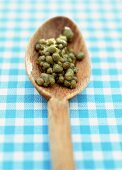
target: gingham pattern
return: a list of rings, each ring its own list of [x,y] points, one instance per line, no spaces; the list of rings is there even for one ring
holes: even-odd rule
[[[61,1],[51,0],[50,1],[46,0],[4,0],[0,2],[0,170],[51,170],[51,165],[48,138],[47,101],[36,91],[27,77],[24,65],[24,58],[26,46],[30,37],[39,26],[50,17],[58,15],[64,15],[70,17],[76,22],[83,34],[86,41],[89,52],[92,65],[92,70],[91,81],[85,90],[70,101],[70,109],[72,136],[76,166],[76,170],[122,170],[122,0],[66,0]]]

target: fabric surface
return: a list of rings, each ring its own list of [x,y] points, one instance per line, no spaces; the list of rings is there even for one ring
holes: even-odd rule
[[[72,99],[70,101],[70,111],[71,129],[74,153],[74,157],[76,166],[76,170],[122,170],[122,0],[67,0],[60,1],[52,0],[44,0],[4,0],[0,2],[0,170],[51,170],[51,163],[48,134],[47,103],[46,99],[38,94],[29,80],[25,70],[24,61],[25,52],[27,44],[32,35],[41,24],[49,18],[58,15],[64,15],[70,17],[77,24],[84,36],[89,51],[92,69],[91,80],[87,88],[81,93]]]

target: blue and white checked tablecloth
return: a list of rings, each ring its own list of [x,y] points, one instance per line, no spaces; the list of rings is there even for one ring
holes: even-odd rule
[[[85,90],[70,101],[70,111],[72,136],[75,160],[76,166],[76,170],[122,170],[122,0],[65,0],[61,1],[51,0],[0,0],[0,170],[51,170],[50,152],[49,150],[47,110],[47,101],[35,90],[27,76],[24,65],[24,58],[26,46],[33,33],[44,21],[53,16],[60,15],[64,15],[69,17],[75,21],[79,27],[85,38],[90,55],[92,66],[92,70],[91,81]]]

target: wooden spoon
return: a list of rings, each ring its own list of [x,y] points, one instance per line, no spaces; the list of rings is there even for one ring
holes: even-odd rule
[[[50,147],[52,158],[52,160],[53,170],[74,170],[75,168],[73,158],[73,153],[72,149],[70,129],[69,112],[69,105],[68,100],[83,90],[87,85],[89,81],[90,77],[90,65],[88,53],[83,37],[75,23],[68,18],[63,16],[60,16],[50,19],[38,28],[38,29],[34,34],[31,39],[28,46],[25,57],[26,65],[27,72],[30,79],[35,87],[39,93],[45,97],[48,101],[48,112],[49,112],[48,116],[49,126]],[[35,45],[37,41],[41,38],[45,38],[46,39],[55,37],[56,38],[62,31],[65,25],[71,28],[74,33],[74,36],[72,41],[69,46],[77,53],[77,52],[81,51],[85,54],[85,58],[81,61],[76,63],[79,70],[77,74],[78,80],[77,87],[74,89],[68,89],[64,87],[62,87],[58,85],[57,84],[52,87],[45,88],[39,86],[35,83],[35,79],[40,76],[40,71],[36,63],[37,58],[38,56],[36,52],[35,51]]]

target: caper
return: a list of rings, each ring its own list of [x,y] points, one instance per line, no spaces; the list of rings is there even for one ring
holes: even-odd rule
[[[70,67],[73,68],[75,67],[74,63],[70,63]]]
[[[48,87],[49,83],[44,83],[43,85],[44,87]]]
[[[71,64],[72,60],[69,56],[67,60],[68,60]]]
[[[56,52],[56,48],[55,45],[52,45],[48,47],[47,50],[47,51],[51,53],[55,53]]]
[[[52,75],[55,79],[56,76],[56,73],[52,73]]]
[[[35,47],[36,50],[38,51],[40,48],[40,44],[38,42]]]
[[[72,59],[75,59],[75,57],[74,53],[69,53],[69,57]]]
[[[46,87],[48,86],[50,82],[49,81],[49,75],[45,73],[43,73],[42,72],[41,77],[44,81],[44,82],[43,86]]]
[[[40,55],[44,55],[44,51],[40,50],[39,49],[39,53]]]
[[[63,68],[66,69],[68,69],[70,67],[70,63],[68,62],[64,62],[63,64]]]
[[[53,38],[47,40],[47,45],[51,45],[55,43],[55,39]]]
[[[47,63],[52,64],[53,64],[53,61],[52,56],[46,56],[46,59]]]
[[[48,78],[48,74],[44,73],[41,73],[41,76],[43,79]]]
[[[49,78],[50,84],[51,86],[55,84],[55,80],[53,76],[50,76]]]
[[[63,70],[63,69],[60,65],[56,64],[54,64],[53,67],[53,72],[58,73],[62,72]]]
[[[52,68],[48,68],[47,71],[48,74],[51,74],[53,72]]]
[[[62,44],[63,46],[63,47],[67,46],[67,42],[64,40],[60,38],[57,38],[57,42],[56,40],[57,44]]]
[[[57,64],[61,66],[62,66],[62,62],[60,61],[59,60]]]
[[[53,53],[53,55],[52,56],[54,61],[57,62],[60,60],[60,55],[57,53]]]
[[[44,56],[40,56],[38,59],[39,62],[44,61],[45,61],[45,56],[43,55]]]
[[[38,64],[41,66],[43,66],[44,62],[42,61]]]
[[[74,80],[72,80],[70,86],[70,88],[76,88],[76,81]]]
[[[82,60],[84,57],[84,53],[83,52],[79,52],[76,56],[77,60]]]
[[[72,30],[68,27],[64,27],[63,35],[66,36],[68,41],[71,41],[73,37],[74,34],[73,34]]]
[[[40,45],[40,49],[43,50],[44,50],[44,46]]]
[[[41,44],[46,44],[46,40],[45,39],[41,39],[37,42]]]
[[[64,82],[64,78],[61,74],[59,77],[59,81],[58,79],[59,83],[63,83]]]
[[[61,52],[62,56],[66,53],[66,49],[64,47]]]
[[[74,71],[73,70],[69,68],[66,73],[65,75],[65,79],[68,80],[72,80],[74,75]]]
[[[65,61],[64,58],[60,57],[60,62],[64,63],[63,62]]]
[[[50,67],[50,64],[46,62],[44,62],[43,65],[44,69],[46,69]]]
[[[44,54],[46,55],[44,56],[49,56],[51,54],[47,51],[46,50]]]
[[[42,86],[44,82],[45,81],[41,78],[37,78],[36,81],[39,86]]]
[[[64,82],[64,86],[66,87],[70,87],[70,82],[66,80]]]
[[[68,54],[64,54],[63,57],[64,58],[68,58]]]
[[[59,44],[58,47],[60,49],[62,49],[64,47],[63,44]]]

